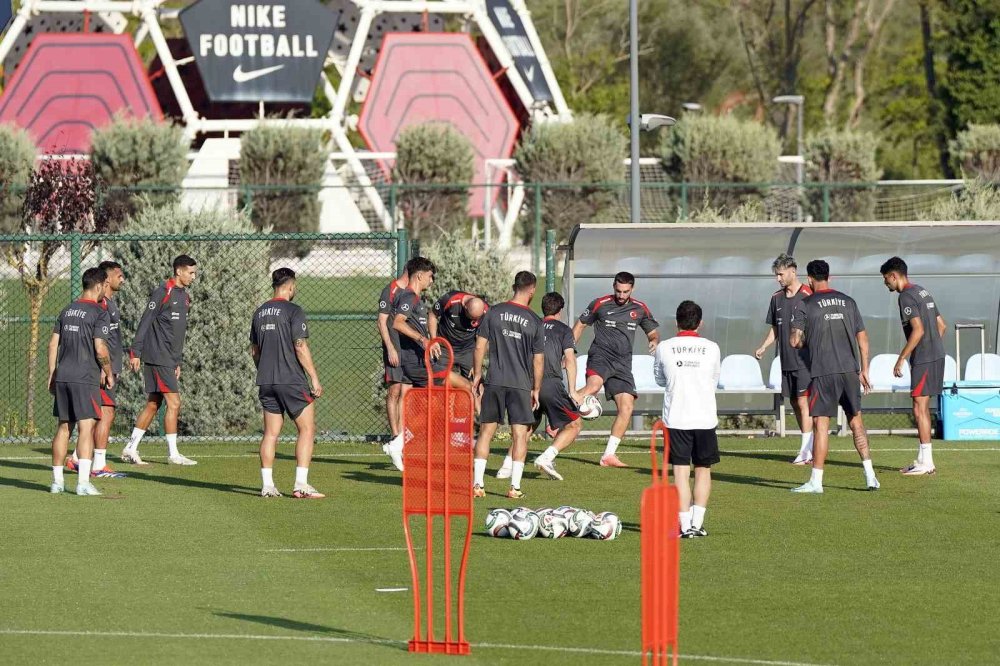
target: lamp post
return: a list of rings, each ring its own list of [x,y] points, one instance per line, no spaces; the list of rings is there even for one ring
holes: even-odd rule
[[[695,113],[699,113],[704,109],[700,103],[692,102],[682,102],[682,107],[685,111]]]
[[[804,181],[804,140],[803,136],[804,114],[804,95],[781,95],[773,98],[771,102],[782,104],[788,104],[795,107],[797,123],[797,154],[794,160],[796,167],[796,181],[799,186],[799,201],[797,217],[797,221],[801,222],[803,219],[803,214],[801,200],[803,194],[802,185]]]

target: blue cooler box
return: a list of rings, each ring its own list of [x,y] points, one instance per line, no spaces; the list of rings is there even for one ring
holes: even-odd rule
[[[942,418],[944,439],[949,441],[962,440],[1000,440],[1000,381],[960,381],[946,384],[940,399],[940,413]]]

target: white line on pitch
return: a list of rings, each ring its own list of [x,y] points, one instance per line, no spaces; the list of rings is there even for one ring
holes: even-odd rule
[[[267,549],[260,552],[281,553],[314,552],[360,552],[383,551],[406,551],[407,547],[317,547],[313,548],[293,548]]]
[[[323,642],[329,643],[348,644],[405,645],[407,641],[375,638],[365,639],[329,636],[312,636],[236,634],[146,632],[134,631],[97,631],[6,629],[0,628],[0,635],[43,636],[149,638],[182,639],[221,639],[251,641],[264,641]],[[470,647],[483,649],[540,651],[630,657],[640,656],[642,652],[631,650],[618,650],[582,647],[505,644],[491,643],[473,643]],[[818,664],[804,662],[701,655],[679,654],[680,659],[721,663],[748,664],[762,666],[823,666]]]

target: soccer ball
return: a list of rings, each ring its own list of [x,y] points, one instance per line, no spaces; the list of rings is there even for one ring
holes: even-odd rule
[[[541,521],[545,516],[553,512],[554,510],[550,508],[540,508],[535,511]]]
[[[545,538],[557,539],[565,536],[568,531],[569,526],[566,518],[559,514],[549,512],[540,519],[539,531],[539,535]]]
[[[602,540],[613,540],[620,535],[622,528],[621,522],[618,516],[612,512],[601,512],[595,516],[595,521],[591,524],[589,536],[592,538]]]
[[[569,534],[574,537],[581,538],[587,536],[595,519],[595,515],[585,509],[579,509],[569,516],[568,520]]]
[[[515,510],[507,527],[510,537],[516,540],[525,540],[530,539],[538,534],[540,523],[537,514],[531,511],[526,511],[518,512]]]
[[[499,508],[495,508],[488,513],[485,520],[486,533],[493,537],[497,537],[501,538],[509,536],[508,526],[512,517],[510,512],[505,509]]]
[[[586,420],[590,420],[595,419],[601,416],[603,412],[603,407],[599,399],[592,395],[589,395],[584,398],[583,403],[579,409],[581,417]]]

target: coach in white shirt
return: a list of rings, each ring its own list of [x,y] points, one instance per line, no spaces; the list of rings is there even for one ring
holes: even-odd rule
[[[677,335],[660,343],[655,350],[654,374],[657,384],[665,388],[662,418],[669,431],[670,446],[669,459],[678,491],[680,504],[681,538],[694,538],[708,536],[703,524],[711,488],[711,466],[720,461],[716,429],[718,422],[716,402],[716,391],[721,369],[720,349],[716,343],[701,337],[698,333],[702,323],[702,308],[692,301],[683,301],[676,310]],[[694,502],[692,506],[689,483],[692,461],[695,467]]]

